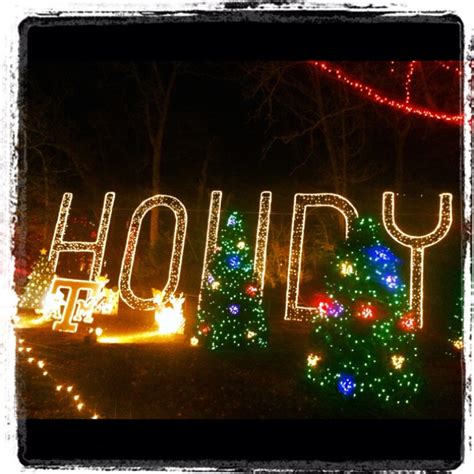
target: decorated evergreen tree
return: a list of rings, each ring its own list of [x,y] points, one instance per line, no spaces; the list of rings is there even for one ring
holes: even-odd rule
[[[205,285],[200,296],[200,307],[198,311],[196,333],[191,340],[192,345],[203,345],[213,350],[221,348],[252,347],[266,347],[267,343],[268,328],[262,304],[262,293],[255,281],[250,247],[247,243],[243,225],[242,217],[238,212],[234,212],[229,215],[221,232],[217,248],[209,265]]]
[[[47,249],[41,249],[39,257],[33,268],[31,273],[28,277],[28,281],[23,293],[19,300],[18,306],[23,309],[37,310],[41,310],[46,296],[53,278],[54,274],[52,266],[47,257]]]
[[[377,400],[398,405],[408,404],[420,385],[417,354],[416,319],[408,309],[408,296],[400,274],[400,261],[380,238],[380,225],[370,218],[359,218],[352,229],[348,240],[343,243],[331,263],[331,269],[326,278],[327,293],[316,295],[312,305],[317,306],[320,317],[315,319],[315,329],[312,335],[312,351],[307,358],[306,376],[312,384],[328,394],[349,399]]]

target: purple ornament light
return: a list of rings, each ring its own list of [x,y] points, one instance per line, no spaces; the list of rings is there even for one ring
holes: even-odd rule
[[[229,312],[233,315],[237,315],[240,311],[240,305],[233,303],[234,304],[230,304],[228,307]]]
[[[389,289],[394,289],[398,288],[399,284],[398,283],[398,277],[395,275],[387,275],[384,280],[384,281],[386,285]]]
[[[342,314],[344,310],[344,306],[340,303],[338,301],[334,301],[330,303],[329,303],[327,307],[326,312],[327,316],[334,317],[338,317]]]

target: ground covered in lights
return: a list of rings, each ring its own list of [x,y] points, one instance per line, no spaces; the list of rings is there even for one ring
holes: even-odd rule
[[[212,353],[189,345],[189,337],[181,336],[132,344],[108,344],[86,343],[83,336],[51,331],[49,326],[17,329],[17,335],[23,346],[31,348],[29,353],[22,351],[17,357],[17,389],[19,418],[91,418],[91,414],[96,414],[101,418],[124,419],[142,419],[287,418],[368,418],[375,417],[398,418],[460,418],[462,414],[462,385],[460,357],[447,357],[444,352],[446,347],[433,340],[422,341],[425,382],[423,392],[414,405],[406,409],[380,410],[372,406],[356,406],[339,398],[332,400],[318,398],[307,385],[303,377],[308,347],[309,325],[280,322],[272,324],[272,334],[269,348],[262,350]],[[82,405],[79,411],[73,393],[78,393]],[[59,392],[53,380],[61,380],[62,388]],[[40,369],[37,364],[40,359],[46,365]],[[28,362],[34,353],[35,361]]]

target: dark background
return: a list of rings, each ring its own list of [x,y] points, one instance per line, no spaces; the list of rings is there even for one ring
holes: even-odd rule
[[[139,202],[152,195],[151,170],[153,151],[148,134],[147,112],[155,130],[161,119],[152,95],[160,83],[166,88],[175,72],[161,153],[160,192],[178,197],[188,209],[188,228],[180,287],[187,295],[189,316],[193,311],[192,301],[198,293],[210,190],[222,189],[224,210],[240,209],[247,217],[251,236],[256,226],[259,192],[273,191],[266,294],[271,322],[282,320],[291,216],[294,192],[338,192],[350,199],[360,212],[381,217],[382,191],[396,190],[399,227],[414,234],[429,232],[437,223],[438,193],[451,192],[454,196],[454,224],[447,238],[425,254],[425,312],[426,330],[435,340],[446,338],[447,314],[451,313],[460,294],[461,256],[461,127],[405,114],[369,101],[309,67],[307,60],[332,60],[349,73],[394,97],[403,98],[407,60],[421,60],[423,74],[414,75],[411,101],[454,114],[460,112],[460,78],[438,66],[438,61],[461,60],[461,25],[455,17],[384,20],[374,15],[357,22],[349,16],[238,14],[232,16],[209,14],[179,20],[156,18],[147,22],[94,20],[80,26],[74,20],[28,19],[21,25],[23,60],[21,74],[20,212],[17,243],[19,288],[42,246],[48,248],[62,193],[74,192],[72,215],[87,216],[90,224],[70,225],[68,238],[91,238],[106,190],[117,192],[106,254],[107,270],[112,282],[117,279],[129,218]],[[308,219],[301,293],[303,299],[322,286],[321,274],[340,233],[339,223],[330,212],[319,211]],[[173,221],[165,212],[160,213],[160,239],[155,247],[147,246],[147,228],[142,231],[134,282],[138,294],[148,295],[150,277],[157,288],[167,267]],[[419,420],[421,432],[416,431],[423,459],[458,459],[459,424],[454,424],[442,447],[429,442],[436,431]],[[236,428],[232,421],[223,421],[218,429],[237,450],[225,457],[245,458],[260,447],[251,426]],[[317,458],[315,443],[307,445],[291,433],[287,451],[279,451],[285,459]],[[385,422],[386,458],[394,458],[395,437],[407,433],[406,427]],[[347,156],[348,175],[342,180],[338,167],[333,171],[331,156],[342,157]],[[146,444],[131,441],[114,454],[128,458]],[[354,419],[333,433],[370,429],[363,421]],[[352,455],[371,458],[371,446],[356,442],[359,449]],[[180,449],[167,444],[170,459],[180,458]],[[62,272],[72,272],[72,264],[62,257]],[[408,249],[391,245],[408,262]],[[266,432],[266,437],[288,436],[276,429]],[[309,133],[303,130],[321,119],[321,124]],[[81,427],[83,431],[98,437],[98,430]],[[119,426],[107,444],[126,429]],[[148,424],[144,432],[161,428],[159,419],[152,429]],[[206,428],[216,434],[215,424]],[[213,455],[202,450],[203,459]],[[204,443],[196,433],[195,443]],[[48,456],[60,457],[61,450]]]

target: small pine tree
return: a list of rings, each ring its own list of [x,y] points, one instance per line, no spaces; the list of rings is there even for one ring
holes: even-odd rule
[[[23,309],[34,310],[41,310],[46,296],[54,276],[54,271],[50,261],[47,259],[47,250],[42,248],[38,259],[33,268],[31,273],[28,277],[28,281],[22,294],[19,300],[18,306]]]
[[[213,350],[221,348],[253,347],[267,347],[268,328],[263,308],[262,293],[255,281],[252,262],[250,248],[246,241],[242,216],[236,212],[229,214],[225,227],[221,231],[217,249],[209,265],[205,284],[200,296],[200,305],[197,316],[196,335],[190,340],[194,345],[201,344]]]
[[[408,296],[400,274],[400,261],[380,238],[381,226],[370,218],[361,218],[356,221],[349,237],[340,247],[331,263],[331,271],[326,277],[327,293],[316,296],[314,304],[318,309],[320,318],[315,321],[315,329],[312,335],[312,352],[307,356],[306,376],[313,385],[329,394],[346,398],[372,399],[399,405],[408,403],[420,386],[414,315],[408,311]]]

